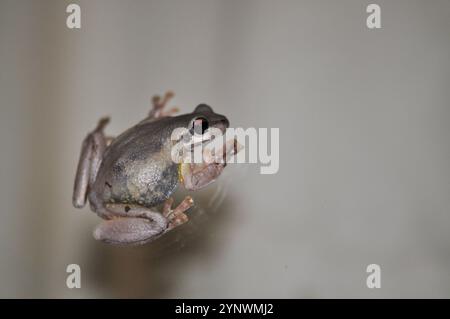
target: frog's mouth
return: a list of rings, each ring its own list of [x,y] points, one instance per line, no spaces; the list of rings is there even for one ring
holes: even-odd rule
[[[180,183],[188,190],[196,190],[206,186],[217,179],[229,161],[231,157],[238,153],[243,147],[237,140],[236,137],[225,142],[221,148],[215,154],[209,149],[205,149],[203,152],[203,163],[180,163],[178,167],[178,175]]]

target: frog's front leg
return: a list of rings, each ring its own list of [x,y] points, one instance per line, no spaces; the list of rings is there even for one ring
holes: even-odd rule
[[[217,179],[217,178],[222,172],[226,164],[215,163],[207,164],[194,164],[182,163],[180,167],[181,181],[184,187],[188,190],[197,190],[202,188],[208,185]]]
[[[154,240],[169,231],[187,221],[187,216],[183,213],[192,206],[194,201],[188,196],[178,207],[173,210],[165,202],[163,214],[141,206],[136,205],[118,204],[107,204],[105,207],[113,217],[111,219],[103,221],[94,231],[94,238],[109,243],[127,245],[138,245],[147,243]]]
[[[105,149],[112,139],[111,137],[105,137],[103,131],[109,120],[108,116],[99,120],[98,124],[95,130],[90,133],[84,140],[83,142],[80,156],[76,174],[73,195],[73,199],[72,197],[74,207],[81,208],[85,205],[89,186],[92,185],[95,180]]]

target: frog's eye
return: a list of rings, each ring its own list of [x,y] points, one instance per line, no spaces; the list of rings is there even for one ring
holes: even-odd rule
[[[190,128],[190,132],[193,136],[194,134],[199,135],[203,135],[208,128],[209,128],[209,124],[207,120],[206,119],[202,117],[199,117],[192,120],[189,130]]]

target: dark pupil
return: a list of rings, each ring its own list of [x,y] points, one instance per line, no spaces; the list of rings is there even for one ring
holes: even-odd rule
[[[193,132],[196,134],[203,135],[208,128],[208,123],[205,119],[201,118],[194,120],[193,125]]]

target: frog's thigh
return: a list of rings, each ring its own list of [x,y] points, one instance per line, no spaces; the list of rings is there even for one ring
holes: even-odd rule
[[[107,204],[106,209],[116,218],[102,222],[94,231],[94,238],[106,242],[116,244],[125,244],[134,245],[147,243],[157,238],[168,230],[168,219],[161,214],[144,207],[136,205],[114,204]]]
[[[143,244],[155,239],[164,232],[165,228],[160,227],[160,225],[149,219],[136,217],[120,217],[110,220],[104,221],[95,229],[93,234],[95,239],[114,244],[134,245]]]
[[[88,189],[88,185],[92,184],[95,180],[96,175],[101,162],[102,157],[107,144],[107,140],[103,133],[103,129],[110,119],[104,118],[99,121],[97,128],[87,136],[83,142],[80,156],[76,174],[73,195],[73,205],[78,208],[85,206],[87,194]]]

